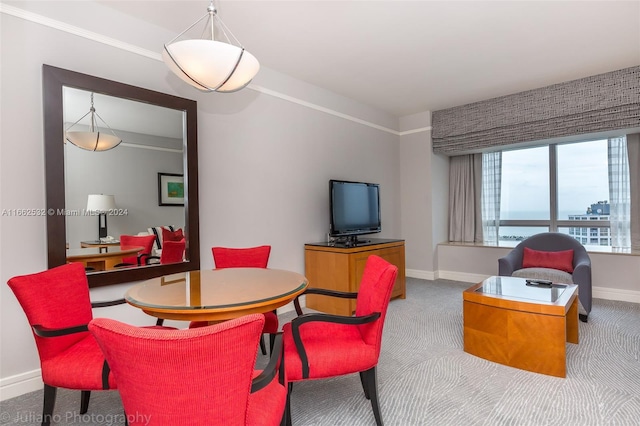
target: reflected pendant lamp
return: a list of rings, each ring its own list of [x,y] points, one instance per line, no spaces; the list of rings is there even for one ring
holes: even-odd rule
[[[162,56],[169,69],[184,81],[202,91],[209,92],[235,92],[247,86],[258,72],[259,68],[259,61],[242,46],[220,19],[212,2],[207,9],[207,13],[197,21],[164,46]],[[203,34],[208,38],[202,39],[195,39],[177,40],[205,18],[207,18]],[[218,38],[216,41],[216,28],[218,28]]]
[[[98,115],[94,107],[94,94],[91,92],[91,106],[89,111],[83,116],[69,127],[65,133],[65,139],[80,148],[91,151],[104,151],[112,149],[121,143],[122,139],[118,137],[102,118]],[[90,114],[90,127],[89,131],[69,131],[73,127],[86,117]],[[96,116],[111,132],[111,134],[101,131],[97,125]]]

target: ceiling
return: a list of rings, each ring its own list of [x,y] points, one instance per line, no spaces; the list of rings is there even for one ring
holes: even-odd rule
[[[395,1],[292,1],[217,1],[215,4],[222,19],[249,52],[257,57],[261,65],[399,116],[442,109],[545,86],[640,64],[640,1]],[[177,35],[207,12],[208,0],[193,1],[102,1],[105,5],[172,31]]]

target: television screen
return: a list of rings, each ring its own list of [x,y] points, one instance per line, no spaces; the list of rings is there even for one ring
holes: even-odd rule
[[[348,236],[381,232],[381,222],[379,204],[379,185],[370,183],[330,180],[330,220],[332,236]]]

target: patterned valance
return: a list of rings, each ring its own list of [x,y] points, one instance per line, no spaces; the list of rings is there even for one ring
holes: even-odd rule
[[[449,155],[456,155],[523,142],[623,129],[640,127],[640,65],[629,68],[496,98],[452,108],[432,112],[432,140],[434,152]]]

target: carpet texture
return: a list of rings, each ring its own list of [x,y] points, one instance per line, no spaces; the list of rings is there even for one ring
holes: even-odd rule
[[[382,416],[386,425],[594,425],[640,425],[640,304],[595,299],[588,323],[579,323],[580,341],[579,345],[567,344],[567,378],[563,379],[519,370],[490,362],[465,353],[462,349],[462,291],[472,284],[443,280],[430,281],[407,278],[407,300],[392,300],[388,310],[378,370],[378,379]],[[370,403],[364,397],[358,374],[332,379],[294,384],[291,398],[293,425],[376,425]],[[93,392],[87,415],[79,416],[79,392],[59,390],[55,413],[59,425],[101,425],[124,424],[124,416],[117,392]],[[42,392],[38,391],[2,402],[0,424],[38,425],[42,405]],[[288,313],[280,317],[280,323],[288,322],[294,314]],[[259,363],[264,362],[264,357],[259,355]]]

